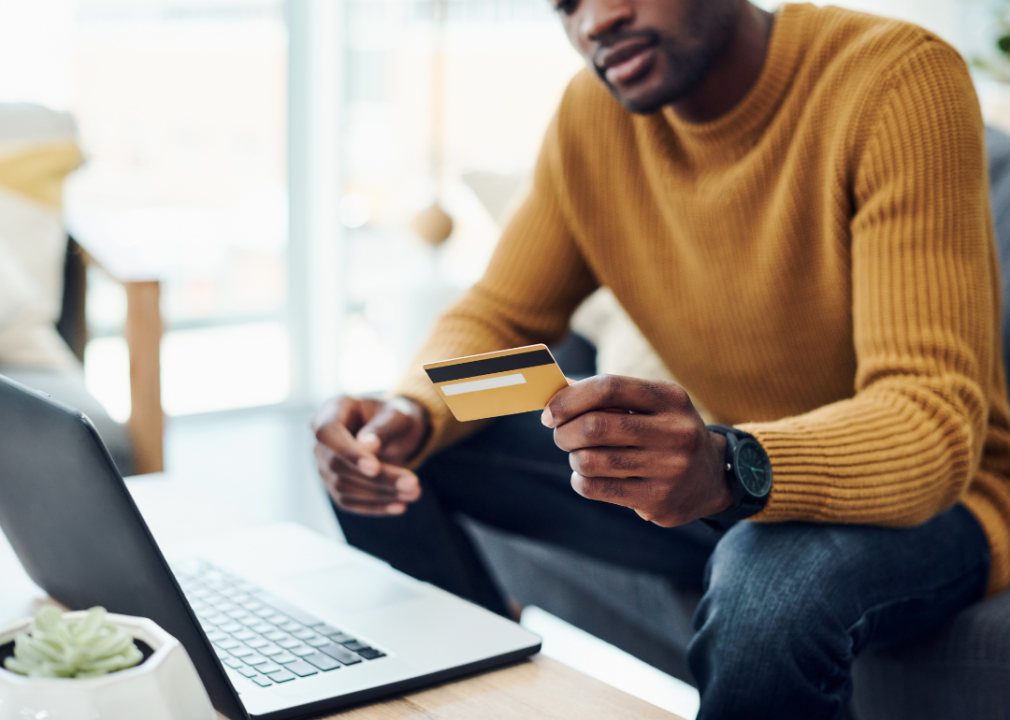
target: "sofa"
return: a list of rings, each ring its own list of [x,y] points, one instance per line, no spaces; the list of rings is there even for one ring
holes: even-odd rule
[[[653,666],[687,682],[693,683],[683,654],[692,632],[691,618],[700,596],[676,590],[666,579],[604,563],[561,548],[515,536],[466,520],[466,525],[506,593],[522,605],[535,605],[626,651]],[[1010,592],[978,603],[921,639],[895,647],[868,649],[854,664],[854,693],[847,715],[854,720],[1010,720]],[[991,128],[986,131],[993,213],[1001,270],[1005,361],[1010,359],[1010,135]],[[596,372],[596,348],[576,334],[558,348],[559,362],[568,375],[587,375]]]

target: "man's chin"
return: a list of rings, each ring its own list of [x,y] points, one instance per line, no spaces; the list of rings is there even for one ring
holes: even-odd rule
[[[628,91],[621,91],[608,84],[608,88],[617,100],[629,111],[636,114],[651,114],[657,112],[663,107],[670,104],[678,99],[675,94],[668,91],[664,92],[664,88],[655,88],[651,89],[645,88]]]
[[[636,114],[651,114],[688,97],[698,89],[705,77],[708,63],[691,62],[683,60],[677,62],[658,62],[642,77],[628,86],[615,85],[610,83],[603,72],[597,69],[597,76],[613,96],[629,111]],[[679,72],[664,71],[667,67],[680,65]]]
[[[615,85],[608,81],[604,73],[597,69],[597,76],[611,94],[629,111],[636,114],[651,114],[657,112],[663,107],[677,101],[683,96],[684,92],[679,92],[679,88],[670,86],[669,78],[665,78],[659,68],[654,67],[646,75],[627,87]]]
[[[651,114],[657,112],[664,107],[678,102],[688,97],[698,89],[704,76],[702,72],[686,77],[681,77],[674,79],[667,78],[666,82],[646,83],[622,90],[616,88],[604,80],[604,84],[614,97],[629,111],[636,114]]]

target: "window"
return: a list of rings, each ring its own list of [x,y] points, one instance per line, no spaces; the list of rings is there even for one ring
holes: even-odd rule
[[[410,360],[439,312],[480,276],[499,235],[498,210],[514,198],[535,161],[542,137],[569,80],[583,66],[546,0],[351,0],[347,3],[347,73],[344,194],[341,216],[346,229],[346,307],[340,357],[340,384],[349,391],[363,392],[388,389]],[[453,235],[436,249],[422,242],[410,227],[415,216],[437,199],[453,221]],[[444,8],[444,24],[435,22]]]
[[[79,0],[73,30],[73,77],[69,106],[78,121],[87,162],[67,186],[67,223],[84,245],[111,242],[142,264],[155,268],[162,281],[162,313],[167,327],[162,347],[163,406],[169,415],[279,402],[287,399],[289,386],[288,334],[285,319],[287,296],[287,131],[287,33],[282,0],[134,1]],[[128,413],[128,396],[124,382],[125,345],[119,335],[122,306],[109,282],[93,271],[91,331],[86,367],[89,387],[119,418]]]

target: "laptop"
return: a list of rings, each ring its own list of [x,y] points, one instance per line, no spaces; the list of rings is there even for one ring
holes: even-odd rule
[[[290,523],[228,533],[164,557],[94,427],[84,414],[0,375],[0,525],[30,577],[60,603],[77,610],[101,604],[111,612],[151,618],[184,645],[216,709],[231,720],[302,718],[526,658],[540,650],[541,639],[510,621],[426,583],[410,578],[371,556]]]

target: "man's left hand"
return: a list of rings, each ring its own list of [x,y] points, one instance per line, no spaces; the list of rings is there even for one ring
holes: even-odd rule
[[[733,499],[724,472],[726,438],[707,429],[684,389],[673,383],[601,374],[578,382],[556,393],[544,411],[542,422],[553,429],[556,445],[569,453],[573,488],[583,497],[630,507],[644,519],[669,528],[727,510]]]

